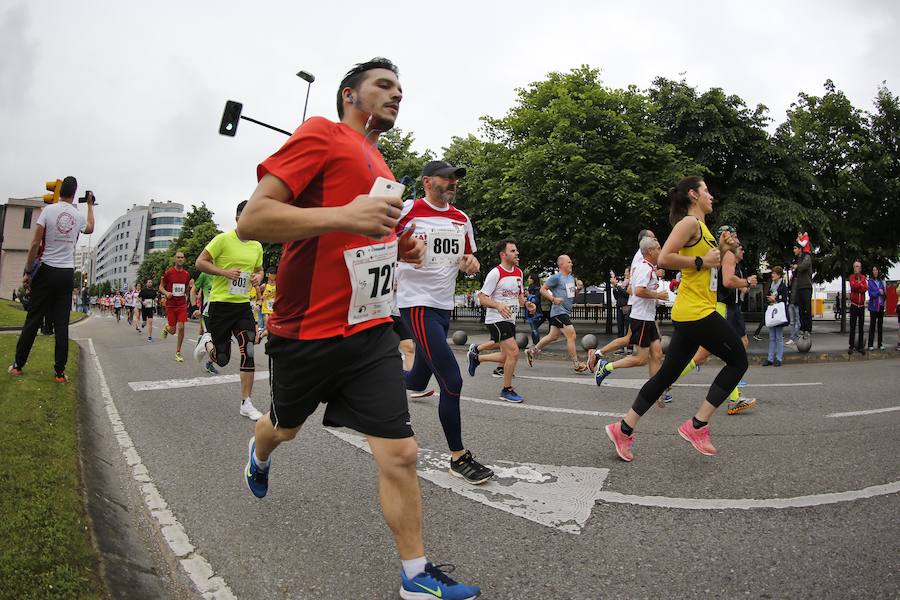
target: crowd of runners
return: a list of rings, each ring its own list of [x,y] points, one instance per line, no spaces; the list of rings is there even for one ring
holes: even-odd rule
[[[407,599],[469,600],[481,594],[479,586],[460,583],[427,557],[423,543],[422,502],[416,469],[417,449],[408,401],[435,395],[431,380],[438,389],[437,414],[450,456],[449,473],[475,486],[493,479],[493,470],[475,457],[472,440],[464,443],[460,404],[464,378],[448,339],[457,275],[479,273],[475,228],[470,218],[453,204],[464,169],[436,159],[422,169],[423,195],[407,200],[376,145],[379,135],[393,128],[403,95],[396,66],[380,58],[356,65],[344,77],[337,91],[338,123],[316,116],[303,123],[284,145],[257,167],[258,185],[251,198],[236,205],[236,227],[212,239],[194,263],[200,275],[193,280],[180,251],[161,279],[135,283],[128,291],[98,300],[99,310],[130,325],[149,342],[154,341],[154,319],[160,337],[174,336],[174,361],[181,363],[188,314],[196,318],[197,338],[192,355],[212,375],[231,361],[233,340],[238,347],[240,380],[239,414],[256,422],[243,475],[251,493],[261,499],[269,493],[275,449],[296,437],[307,419],[324,403],[323,425],[350,428],[366,436],[378,470],[380,502],[400,557],[400,597]],[[489,342],[470,345],[464,364],[471,378],[485,362],[502,381],[499,398],[517,404],[526,399],[512,386],[520,355],[515,326],[523,313],[530,324],[532,345],[525,350],[527,365],[533,366],[545,347],[563,337],[573,371],[593,376],[600,387],[619,370],[647,365],[649,377],[623,419],[605,427],[617,456],[631,462],[638,421],[654,406],[663,407],[672,401],[671,386],[715,355],[725,361],[696,412],[676,429],[700,454],[715,455],[709,424],[717,408],[728,400],[728,415],[754,408],[756,400],[742,395],[742,377],[747,369],[747,334],[739,306],[742,294],[757,282],[742,273],[739,233],[725,224],[712,233],[706,221],[715,202],[701,177],[690,176],[677,183],[669,195],[672,233],[662,241],[651,230],[640,230],[627,288],[628,324],[620,338],[580,359],[572,317],[573,300],[584,286],[573,274],[573,260],[560,253],[556,271],[541,284],[539,276],[523,277],[517,243],[511,238],[494,242],[495,261],[475,299],[484,309]],[[660,283],[661,269],[681,272],[671,317],[675,330],[663,354],[656,304],[670,297]],[[269,364],[270,404],[261,412],[251,402],[257,346],[265,341]],[[259,240],[284,244],[279,267],[264,272],[262,247]],[[615,351],[632,346],[633,354],[612,361]],[[548,318],[549,333],[541,338],[538,327]],[[540,307],[549,302],[549,316]]]

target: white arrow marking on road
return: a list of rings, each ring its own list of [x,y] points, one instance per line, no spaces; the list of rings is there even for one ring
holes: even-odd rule
[[[530,379],[563,383],[571,383],[592,386],[597,386],[594,377],[544,377],[516,375],[524,379]],[[646,383],[647,379],[618,379],[613,377],[609,377],[603,381],[602,387],[607,387],[631,389],[639,389]],[[822,385],[822,382],[799,382],[795,383],[749,383],[748,385],[752,387],[788,387],[815,386]],[[708,388],[712,383],[675,383],[672,387],[699,387]]]
[[[610,469],[603,468],[559,466],[499,461],[490,466],[495,472],[495,479],[476,487],[448,474],[450,455],[419,448],[418,475],[439,486],[478,502],[548,527],[572,534],[579,534],[590,516]],[[365,437],[343,431],[325,428],[333,435],[371,454]]]
[[[857,411],[837,413],[829,414],[825,417],[832,418],[860,416],[883,413],[896,411],[900,411],[900,405],[895,407]]]

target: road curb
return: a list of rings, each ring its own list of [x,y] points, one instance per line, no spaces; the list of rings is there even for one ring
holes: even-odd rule
[[[103,406],[90,392],[89,380],[90,370],[88,354],[79,343],[79,376],[77,417],[80,461],[85,510],[91,533],[91,540],[99,560],[100,575],[109,597],[142,600],[184,598],[195,597],[178,578],[178,565],[167,559],[143,509],[143,503],[133,490],[128,489],[123,461]]]

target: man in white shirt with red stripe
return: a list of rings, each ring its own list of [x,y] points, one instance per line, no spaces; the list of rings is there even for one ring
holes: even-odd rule
[[[512,382],[519,354],[519,350],[516,338],[516,322],[520,306],[525,306],[530,312],[535,309],[534,304],[525,300],[523,284],[523,275],[518,266],[519,254],[515,240],[504,239],[495,246],[500,258],[500,264],[489,272],[477,297],[481,305],[486,307],[485,324],[491,336],[492,342],[499,344],[499,352],[483,355],[469,353],[469,374],[473,376],[476,367],[483,361],[500,363],[504,367],[503,374],[504,382],[499,398],[514,403],[520,403],[525,399],[514,391]]]
[[[617,369],[629,368],[649,364],[650,378],[658,372],[662,359],[661,341],[656,321],[656,301],[669,298],[665,290],[660,291],[656,264],[660,249],[659,242],[653,237],[644,237],[640,243],[640,249],[643,259],[633,267],[631,280],[632,294],[629,302],[632,307],[629,319],[631,336],[630,343],[636,347],[636,353],[613,363],[601,358],[597,364],[596,377],[597,386],[601,385],[604,379]]]
[[[434,375],[440,387],[439,417],[451,454],[450,473],[473,484],[483,484],[493,476],[493,471],[478,462],[462,443],[460,407],[462,379],[458,363],[447,342],[451,312],[453,308],[456,281],[459,271],[474,275],[481,267],[473,254],[476,249],[473,227],[467,215],[450,203],[455,198],[457,180],[465,175],[465,169],[453,166],[443,161],[430,161],[422,171],[425,198],[405,201],[397,227],[398,232],[410,227],[414,236],[425,241],[426,253],[420,267],[402,263],[397,266],[397,303],[402,319],[412,333],[416,343],[416,355],[412,369],[406,373],[406,388],[414,392],[425,390],[429,379]]]

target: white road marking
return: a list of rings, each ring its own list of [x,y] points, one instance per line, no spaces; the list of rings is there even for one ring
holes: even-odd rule
[[[516,375],[521,378],[564,383],[569,383],[585,385],[597,387],[594,377],[540,377],[536,376]],[[605,379],[603,383],[602,387],[607,387],[631,389],[640,389],[648,379],[623,379],[612,376]],[[815,386],[823,385],[822,382],[797,382],[795,383],[748,383],[748,387],[792,387]],[[711,383],[675,383],[672,387],[697,387],[708,388]]]
[[[579,534],[590,517],[592,509],[600,495],[602,486],[610,470],[602,468],[560,466],[500,461],[490,466],[495,472],[495,479],[475,487],[448,473],[450,455],[419,448],[418,475],[428,481],[475,501],[542,525],[572,534]],[[333,435],[367,452],[371,452],[364,437],[345,431],[325,428]]]
[[[209,562],[196,551],[183,527],[168,507],[151,478],[148,470],[142,461],[119,415],[92,340],[88,337],[87,344],[98,377],[101,393],[112,428],[127,464],[131,468],[133,478],[139,483],[145,504],[158,523],[162,534],[168,545],[180,562],[182,567],[205,599],[212,600],[235,600],[235,596],[223,578],[215,575]]]
[[[625,416],[624,413],[597,411],[546,406],[530,404],[526,402],[522,403],[511,403],[506,401],[482,399],[473,397],[461,396],[461,399],[475,403],[506,407],[509,408],[561,413],[592,416],[599,416],[616,417],[621,418]]]
[[[229,374],[224,375],[200,377],[185,379],[176,379],[152,381],[143,381],[129,382],[128,385],[134,391],[149,391],[206,386],[240,382],[240,374]],[[255,374],[255,381],[266,380],[269,378],[269,371],[257,371]]]
[[[824,416],[828,418],[834,418],[849,417],[870,415],[896,411],[900,411],[900,406],[868,410],[837,413],[832,413]]]
[[[753,499],[675,498],[660,496],[645,496],[629,495],[612,492],[601,492],[598,497],[601,501],[613,503],[624,503],[643,506],[694,510],[749,509],[777,509],[810,507],[851,501],[896,493],[900,492],[900,480],[888,484],[872,486],[859,490],[784,498]]]

